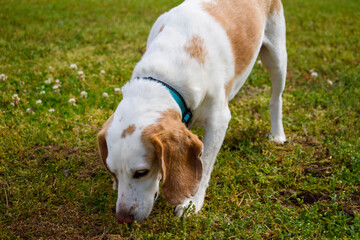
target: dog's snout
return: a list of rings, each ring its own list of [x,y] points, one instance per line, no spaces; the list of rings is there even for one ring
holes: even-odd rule
[[[127,212],[120,212],[116,214],[116,218],[119,223],[122,224],[131,224],[134,220],[134,216],[131,214]]]

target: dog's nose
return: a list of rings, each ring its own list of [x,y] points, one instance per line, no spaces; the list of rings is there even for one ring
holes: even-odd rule
[[[124,212],[120,212],[116,214],[116,218],[119,223],[122,224],[126,223],[127,224],[131,224],[133,222],[134,218],[134,216],[132,214]]]

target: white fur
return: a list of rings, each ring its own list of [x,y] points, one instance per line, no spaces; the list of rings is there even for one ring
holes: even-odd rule
[[[219,23],[202,8],[200,4],[206,0],[188,0],[158,18],[153,26],[148,39],[146,52],[133,71],[132,80],[123,87],[123,99],[114,113],[114,119],[107,132],[106,139],[109,154],[106,161],[110,171],[114,173],[118,180],[118,189],[117,212],[130,211],[135,220],[141,220],[150,214],[154,201],[154,197],[158,190],[161,176],[159,167],[144,160],[145,148],[141,140],[141,133],[145,127],[155,123],[162,113],[168,109],[174,109],[180,113],[180,109],[165,87],[158,83],[142,79],[135,79],[150,76],[166,82],[177,90],[184,98],[188,106],[193,112],[193,120],[190,127],[199,126],[204,128],[205,132],[204,138],[203,175],[198,192],[175,209],[176,215],[180,216],[191,201],[195,207],[195,212],[199,211],[203,205],[205,193],[218,152],[220,150],[231,115],[228,106],[228,101],[232,99],[243,85],[251,70],[259,53],[265,67],[269,70],[273,88],[270,107],[271,113],[271,128],[270,139],[281,144],[286,140],[282,123],[281,96],[285,83],[286,68],[285,23],[282,12],[269,17],[266,22],[262,40],[252,57],[251,62],[242,74],[237,76],[227,99],[224,86],[234,76],[234,58],[230,42],[225,31]],[[198,35],[203,39],[207,51],[206,60],[203,66],[184,50],[184,45],[194,35]],[[139,169],[151,169],[150,175],[143,179],[133,179],[134,171]],[[125,138],[120,137],[122,131],[132,124],[136,125],[136,130],[132,135]],[[266,45],[266,50],[260,47]],[[163,25],[165,26],[159,34]]]

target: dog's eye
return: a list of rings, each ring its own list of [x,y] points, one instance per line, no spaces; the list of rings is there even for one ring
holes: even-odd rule
[[[143,177],[147,175],[149,171],[148,169],[142,169],[144,170],[139,170],[135,171],[134,176],[133,174],[133,178],[137,179]]]

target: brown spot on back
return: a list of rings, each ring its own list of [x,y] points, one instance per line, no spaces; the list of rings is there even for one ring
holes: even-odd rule
[[[249,1],[249,0],[215,0],[212,2],[205,2],[203,5],[204,9],[220,23],[225,30],[230,40],[234,57],[235,67],[235,76],[242,73],[250,63],[260,42],[263,32],[265,21],[265,10],[264,10],[262,0]]]
[[[200,64],[204,64],[207,53],[206,47],[205,46],[204,41],[200,36],[196,35],[194,35],[187,43],[185,46],[185,50],[190,56],[191,57],[197,60]]]
[[[121,137],[122,138],[124,138],[128,136],[132,135],[132,134],[136,129],[136,128],[134,124],[132,124],[127,127],[129,128],[127,128],[122,132]]]

